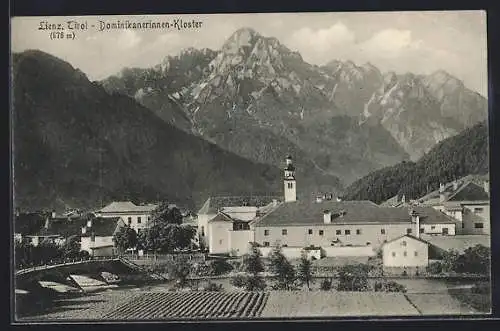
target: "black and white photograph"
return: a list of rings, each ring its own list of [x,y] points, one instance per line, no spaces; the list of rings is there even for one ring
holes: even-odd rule
[[[16,16],[11,18],[11,128],[13,311],[15,324],[29,323],[155,321],[220,321],[441,317],[480,318],[492,314],[488,98],[488,59],[486,11],[471,11],[313,12],[278,13],[72,16]]]

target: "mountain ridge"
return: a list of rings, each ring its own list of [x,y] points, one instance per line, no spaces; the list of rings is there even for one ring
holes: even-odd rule
[[[204,140],[189,134],[163,121],[158,121],[156,115],[130,98],[121,94],[110,94],[98,84],[87,79],[86,75],[61,59],[37,50],[13,54],[13,125],[14,199],[16,207],[27,209],[79,207],[95,207],[115,199],[132,199],[155,200],[160,198],[191,206],[198,204],[210,194],[239,194],[251,192],[279,192],[283,189],[279,167],[256,163],[240,157]]]

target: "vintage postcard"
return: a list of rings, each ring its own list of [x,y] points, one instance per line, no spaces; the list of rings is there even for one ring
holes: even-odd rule
[[[47,323],[71,321],[204,321],[327,318],[393,318],[427,316],[488,316],[491,312],[490,249],[490,214],[486,14],[482,11],[445,11],[437,12],[363,12],[45,17],[12,17],[11,26],[13,201],[13,297],[16,323]]]

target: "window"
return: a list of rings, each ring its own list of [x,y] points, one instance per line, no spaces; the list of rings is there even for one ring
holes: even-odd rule
[[[402,241],[401,245],[403,246],[407,246],[407,242],[406,241]]]
[[[406,230],[407,234],[411,234],[412,233],[412,229],[411,228],[407,228]]]
[[[474,213],[481,213],[485,210],[483,208],[477,207],[475,208],[474,209]]]
[[[324,230],[319,230],[319,235],[322,236],[324,235]]]
[[[130,225],[132,222],[132,217],[128,217],[128,224]]]
[[[395,257],[396,257],[396,252],[392,252],[392,256]]]
[[[385,229],[381,229],[381,234],[386,234]]]
[[[287,229],[282,229],[282,235],[287,235]]]
[[[435,230],[436,227],[435,226],[431,226],[431,230]]]
[[[407,255],[407,251],[404,251],[403,254],[405,258]]]
[[[464,223],[461,224],[462,226],[463,229],[465,226],[465,224]]]
[[[336,235],[341,235],[342,231],[341,233],[341,230],[336,230]]]
[[[223,241],[222,239],[220,240],[219,241],[219,245],[222,245]]]
[[[415,258],[416,257],[418,256],[418,252],[416,250],[414,253]]]
[[[357,229],[356,232],[357,235],[360,235],[361,233],[361,229]]]
[[[482,229],[484,227],[483,224],[484,223],[475,223],[474,226],[476,229]]]
[[[424,232],[424,228],[420,228],[420,231],[419,231],[422,235]]]
[[[137,217],[137,223],[140,224],[141,224],[141,220],[142,222],[141,217]]]
[[[269,230],[265,229],[267,230],[264,230],[264,236],[268,236],[269,234]]]
[[[201,235],[204,236],[205,236],[204,226],[201,226]]]
[[[150,215],[149,217],[148,215],[147,220],[150,221],[151,219]]]
[[[313,230],[312,229],[308,229],[308,234],[311,235],[313,234]]]
[[[288,182],[287,185],[288,189],[293,189],[293,183],[292,182]]]
[[[442,231],[443,236],[444,235],[448,235],[449,233],[449,232],[448,228],[443,228]]]
[[[263,242],[263,245],[266,247],[270,246],[270,243],[266,241],[267,242]]]
[[[345,230],[345,235],[350,235],[350,230]]]

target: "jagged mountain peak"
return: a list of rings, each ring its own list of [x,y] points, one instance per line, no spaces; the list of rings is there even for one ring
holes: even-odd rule
[[[243,49],[251,49],[255,44],[257,40],[263,37],[254,30],[255,29],[249,28],[240,28],[233,33],[225,42],[222,47],[222,52],[229,54],[238,54]]]
[[[444,70],[437,70],[423,79],[427,86],[434,88],[445,87],[449,89],[461,89],[465,88],[463,82],[454,76],[450,74]]]

